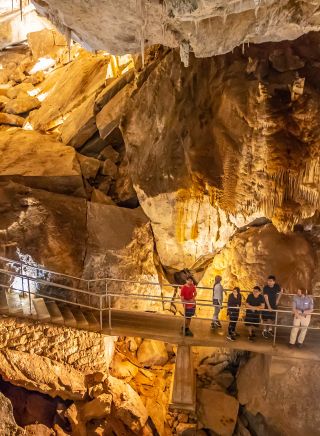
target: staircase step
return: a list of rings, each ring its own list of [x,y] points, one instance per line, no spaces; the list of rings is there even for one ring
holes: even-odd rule
[[[18,293],[11,291],[13,292],[7,292],[6,296],[8,305],[9,307],[9,313],[18,316],[23,316],[24,314],[20,299]]]
[[[93,312],[83,312],[84,315],[89,325],[90,330],[100,330],[100,324],[95,316]]]
[[[9,308],[6,294],[6,290],[4,288],[0,288],[0,313],[4,313],[9,311]]]
[[[58,306],[55,301],[46,301],[46,305],[51,318],[52,322],[60,324],[64,324],[64,319],[60,310]]]
[[[59,308],[64,320],[64,324],[67,326],[71,327],[75,327],[77,326],[77,322],[73,314],[68,306],[60,305],[59,304]]]
[[[37,319],[42,320],[50,320],[51,318],[50,314],[48,310],[45,302],[43,298],[34,298],[32,301],[37,314]]]
[[[85,329],[89,327],[89,323],[88,322],[81,310],[75,307],[70,307],[71,310],[76,320],[77,326],[77,327],[81,328],[85,328]]]

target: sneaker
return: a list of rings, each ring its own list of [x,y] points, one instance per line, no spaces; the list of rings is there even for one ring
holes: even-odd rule
[[[216,321],[217,326],[218,328],[222,328],[222,323],[221,325],[220,321]]]
[[[212,322],[211,325],[211,329],[215,329],[220,327],[219,326],[217,322]]]
[[[229,333],[226,337],[227,339],[231,341],[235,341],[236,340],[234,336],[233,335],[229,335]]]
[[[193,334],[191,330],[190,329],[186,329],[186,334],[184,335],[191,337],[193,337]]]
[[[262,336],[266,339],[270,338],[269,337],[268,331],[267,330],[263,330],[262,332]]]
[[[295,347],[295,344],[293,344],[289,343],[288,346],[290,349],[291,349]]]
[[[302,343],[298,343],[296,344],[297,348],[301,349],[302,347],[303,349],[303,344]]]
[[[249,335],[248,340],[252,342],[254,342],[254,340],[255,340],[253,335]]]
[[[240,334],[236,332],[235,332],[232,334],[236,337],[240,337]]]
[[[269,330],[268,333],[269,337],[274,337],[274,334],[272,330]]]

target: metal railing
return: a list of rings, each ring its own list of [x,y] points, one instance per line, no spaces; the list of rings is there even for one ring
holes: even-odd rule
[[[100,330],[107,329],[111,332],[113,328],[112,312],[119,309],[114,307],[114,303],[122,299],[143,302],[164,304],[173,302],[181,307],[180,317],[174,314],[168,316],[176,319],[181,317],[183,334],[186,330],[186,317],[183,306],[191,303],[183,303],[178,296],[153,295],[149,293],[145,295],[130,291],[122,292],[109,291],[108,284],[119,284],[145,286],[152,286],[176,288],[182,286],[177,284],[164,284],[112,278],[86,279],[60,273],[41,267],[22,262],[0,257],[1,261],[14,270],[0,269],[0,276],[7,277],[7,283],[0,283],[0,289],[10,289],[28,297],[30,316],[32,312],[32,297],[38,297],[64,304],[71,305],[96,312],[99,316]],[[292,310],[278,309],[273,311],[264,308],[264,312],[270,311],[275,313],[275,323],[262,323],[267,327],[274,327],[273,345],[276,345],[277,332],[278,328],[292,329]],[[212,312],[216,306],[223,310],[227,308],[226,302],[219,305],[214,305],[211,299],[197,299],[196,306]],[[62,280],[67,279],[76,280],[84,289],[55,282],[50,280],[50,274],[58,277]],[[239,324],[246,324],[245,320],[240,317],[245,310],[245,304],[241,307],[228,307],[228,309],[239,309],[240,316],[237,322]],[[202,316],[198,314],[194,320],[212,321],[212,317]],[[312,321],[319,320],[320,313],[314,311],[311,315]],[[100,284],[104,290],[92,291],[93,284]],[[310,325],[306,327],[300,327],[309,330],[320,330],[320,327]],[[15,278],[21,280],[22,286],[15,287],[14,282]],[[284,323],[283,318],[289,314],[291,318],[289,323]],[[136,311],[126,303],[125,311]],[[197,289],[207,289],[212,292],[212,287],[197,287]],[[155,316],[163,317],[163,314],[155,312]],[[32,276],[28,273],[27,269],[33,269]],[[221,319],[222,323],[226,324],[231,321]],[[44,273],[49,275],[48,277],[41,277]],[[283,294],[290,297],[296,294]],[[261,322],[253,323],[259,326]],[[313,298],[319,298],[320,296],[313,296]]]

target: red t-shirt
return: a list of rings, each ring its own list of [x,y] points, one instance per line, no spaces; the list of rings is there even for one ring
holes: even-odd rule
[[[191,285],[186,284],[182,286],[180,293],[182,299],[187,300],[194,300],[196,293],[196,288],[193,284]],[[189,304],[185,304],[185,307],[188,308],[193,308],[195,305],[195,303],[191,303]]]

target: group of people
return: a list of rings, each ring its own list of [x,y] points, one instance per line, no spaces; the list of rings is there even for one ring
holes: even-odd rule
[[[267,282],[263,289],[256,285],[246,298],[245,303],[245,316],[244,321],[249,333],[248,337],[249,341],[254,341],[256,337],[256,331],[260,328],[261,320],[263,325],[262,336],[266,339],[273,338],[274,334],[274,327],[278,305],[284,290],[276,281],[275,276],[271,275],[267,278]],[[307,290],[300,287],[293,299],[292,310],[294,316],[292,329],[290,334],[289,347],[295,347],[296,345],[301,348],[305,339],[312,312],[314,307],[313,298],[307,294]],[[186,319],[184,331],[186,336],[194,336],[190,329],[191,319],[195,315],[197,290],[192,277],[189,277],[181,288],[180,292],[181,300],[184,306]],[[227,339],[234,342],[239,335],[236,330],[237,324],[242,306],[243,298],[239,287],[235,287],[229,295],[227,301],[227,312],[229,317],[229,321],[227,333]],[[220,312],[222,308],[225,290],[222,285],[222,276],[216,275],[213,287],[213,300],[214,312],[211,327],[214,330],[222,327],[219,317]]]

